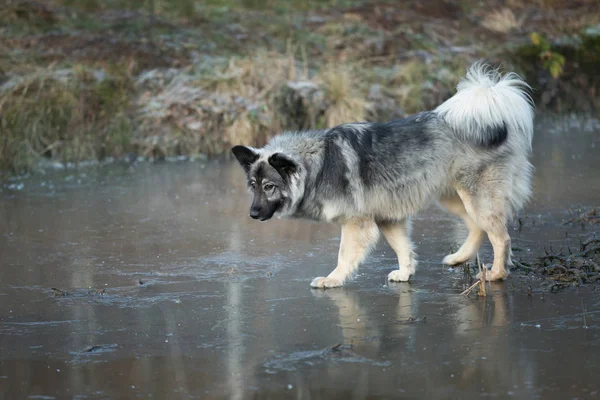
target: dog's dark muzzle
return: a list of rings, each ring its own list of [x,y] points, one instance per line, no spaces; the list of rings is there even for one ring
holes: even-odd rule
[[[249,214],[250,217],[254,219],[259,219],[260,217],[260,209],[257,209],[251,208]]]
[[[254,207],[250,208],[249,216],[254,219],[262,221],[264,221],[268,220],[272,218],[277,208],[278,207],[271,207],[263,208],[265,207],[257,208]]]
[[[271,217],[272,216],[262,215],[261,215],[257,213],[253,214],[251,211],[250,216],[250,217],[256,220],[263,221],[269,220]]]

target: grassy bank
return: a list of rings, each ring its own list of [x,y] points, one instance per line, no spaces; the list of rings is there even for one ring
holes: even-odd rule
[[[235,143],[262,144],[280,130],[322,128],[344,122],[398,117],[433,107],[450,96],[457,81],[471,62],[482,58],[522,74],[533,86],[538,107],[561,111],[592,111],[599,106],[600,81],[595,71],[600,64],[600,18],[595,1],[544,0],[403,2],[343,0],[282,1],[274,0],[144,0],[49,0],[44,2],[9,0],[0,11],[0,167],[6,173],[19,173],[30,170],[43,158],[66,162],[132,155],[159,158],[172,155],[221,154]]]

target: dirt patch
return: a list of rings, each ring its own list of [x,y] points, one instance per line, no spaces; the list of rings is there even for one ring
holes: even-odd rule
[[[517,268],[544,278],[548,280],[547,286],[553,291],[566,287],[591,283],[595,284],[600,283],[600,239],[593,237],[581,243],[579,249],[575,249],[567,248],[567,250],[562,249],[556,252],[546,250],[544,255],[529,261],[522,260],[515,263]]]
[[[42,35],[30,36],[13,40],[9,44],[8,48],[35,49],[39,57],[43,57],[47,62],[60,61],[67,59],[79,62],[94,64],[98,63],[109,64],[134,63],[134,72],[152,68],[171,67],[179,67],[189,63],[189,57],[186,51],[179,49],[167,49],[154,42],[146,41],[125,41],[118,37],[103,35],[74,34],[64,33],[54,33]]]
[[[590,224],[593,225],[600,223],[600,207],[595,207],[591,209],[580,209],[570,210],[569,213],[573,216],[566,221],[565,221],[564,225],[580,225],[585,226]]]
[[[442,1],[431,0],[422,2],[368,2],[362,5],[351,8],[344,14],[347,19],[359,17],[374,29],[382,29],[386,31],[394,31],[400,28],[406,28],[407,26],[429,22],[436,20],[451,20],[455,21],[463,17],[463,13],[459,5],[454,2],[448,1]]]

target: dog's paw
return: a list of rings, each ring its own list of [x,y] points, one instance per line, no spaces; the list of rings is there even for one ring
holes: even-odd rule
[[[506,280],[509,274],[508,270],[507,269],[499,270],[492,269],[490,270],[486,270],[486,280],[489,281],[497,281]],[[480,271],[476,276],[476,278],[481,280],[483,275]],[[485,269],[488,266],[484,266]]]
[[[442,263],[446,265],[455,266],[463,263],[467,261],[460,254],[456,253],[452,253],[444,257]]]
[[[337,279],[326,277],[316,277],[310,284],[311,288],[332,288],[339,287],[343,285],[343,281]]]
[[[397,282],[408,282],[412,273],[410,270],[406,269],[401,269],[403,270],[395,270],[391,272],[388,276],[388,280],[390,281]]]

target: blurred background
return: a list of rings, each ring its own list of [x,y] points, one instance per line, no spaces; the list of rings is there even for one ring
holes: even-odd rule
[[[7,175],[24,173],[49,163],[77,163],[91,160],[190,157],[227,153],[232,144],[260,145],[281,130],[324,128],[344,122],[391,119],[430,109],[449,97],[469,64],[480,59],[520,74],[532,85],[539,113],[593,113],[600,104],[600,5],[597,0],[465,0],[386,1],[374,0],[2,0],[0,10],[0,170]]]

